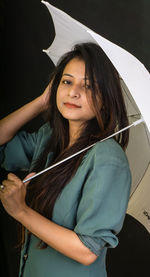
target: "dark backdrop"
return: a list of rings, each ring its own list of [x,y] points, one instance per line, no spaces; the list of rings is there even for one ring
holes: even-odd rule
[[[1,71],[1,80],[0,84],[1,90],[0,113],[0,117],[3,117],[12,111],[36,97],[42,92],[48,83],[49,74],[53,67],[52,63],[45,53],[41,49],[48,48],[54,37],[54,31],[52,22],[46,7],[41,4],[39,0],[16,0],[12,1],[6,0],[1,0],[0,5],[0,29],[1,43],[0,41],[1,59],[0,65]],[[150,43],[150,37],[149,33],[150,19],[149,15],[150,9],[150,0],[79,0],[71,1],[56,0],[49,2],[59,8],[66,12],[101,35],[129,51],[134,55],[150,70],[150,53],[149,49]],[[149,268],[148,252],[150,248],[150,242],[149,235],[145,228],[128,214],[125,219],[125,224],[119,236],[120,242],[119,246],[115,249],[108,251],[107,265],[108,273],[108,277],[132,276],[148,276],[148,266]],[[5,277],[13,277],[17,276],[19,260],[19,252],[15,247],[17,243],[17,223],[7,215],[1,205],[0,209],[1,215],[0,242],[0,276]],[[41,117],[24,126],[24,129],[31,131],[41,125],[43,121]],[[1,170],[1,180],[6,175],[5,171]],[[19,177],[22,173],[18,172]]]

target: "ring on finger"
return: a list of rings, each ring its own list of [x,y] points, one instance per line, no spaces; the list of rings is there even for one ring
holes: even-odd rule
[[[3,191],[5,189],[5,185],[1,184],[0,187],[0,191]]]

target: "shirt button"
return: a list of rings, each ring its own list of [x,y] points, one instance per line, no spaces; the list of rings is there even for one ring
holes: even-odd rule
[[[23,259],[26,261],[28,257],[28,254],[24,254]]]

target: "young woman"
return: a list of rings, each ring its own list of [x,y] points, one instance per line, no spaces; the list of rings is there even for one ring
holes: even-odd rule
[[[117,137],[102,142],[98,142],[128,124],[127,116],[120,85],[119,76],[111,63],[100,47],[91,43],[77,44],[73,50],[62,57],[52,76],[50,84],[42,95],[2,120],[1,119],[0,127],[1,159],[2,166],[10,171],[21,170],[28,170],[31,175],[43,168],[60,160],[95,142],[97,143],[91,149],[56,167],[25,185],[18,177],[11,173],[8,175],[8,179],[2,182],[0,192],[0,198],[6,211],[25,227],[25,239],[22,251],[20,270],[20,276],[29,277],[57,277],[61,276],[102,277],[107,277],[105,262],[107,247],[115,247],[118,243],[117,234],[122,226],[129,198],[131,178],[127,159],[124,151],[128,142],[128,130]],[[45,110],[48,110],[49,121],[35,133],[17,132],[24,124]]]

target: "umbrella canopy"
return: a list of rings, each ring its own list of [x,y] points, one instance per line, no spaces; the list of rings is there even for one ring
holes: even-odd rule
[[[75,44],[85,42],[95,42],[100,46],[109,58],[117,70],[120,76],[121,84],[129,118],[129,122],[131,123],[141,118],[143,118],[136,123],[144,122],[130,129],[130,135],[129,144],[127,148],[127,154],[129,161],[132,174],[132,189],[127,212],[140,221],[147,229],[150,233],[150,205],[149,201],[150,189],[150,125],[150,114],[149,110],[150,100],[150,77],[149,73],[141,62],[128,52],[122,48],[111,42],[88,28],[62,11],[49,4],[48,2],[42,1],[42,3],[46,5],[52,17],[56,34],[53,42],[47,50],[44,50],[55,64],[56,64],[61,56],[72,49]]]

